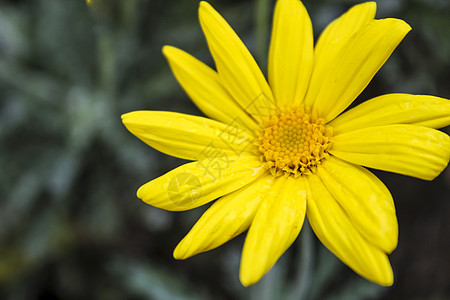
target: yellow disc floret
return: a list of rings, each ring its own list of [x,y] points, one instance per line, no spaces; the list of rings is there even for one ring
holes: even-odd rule
[[[309,174],[314,173],[321,161],[329,156],[328,151],[331,147],[332,127],[325,125],[324,119],[320,118],[308,109],[296,107],[285,109],[279,109],[265,120],[265,127],[261,132],[259,138],[259,149],[261,153],[261,159],[268,164],[271,172],[274,176],[280,176],[284,174],[292,175],[296,177]]]

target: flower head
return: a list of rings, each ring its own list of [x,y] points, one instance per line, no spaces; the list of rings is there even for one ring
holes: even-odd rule
[[[212,69],[183,51],[166,45],[163,52],[180,84],[198,107],[212,119],[170,112],[140,111],[122,115],[125,126],[135,135],[154,148],[167,154],[192,161],[173,170],[143,185],[138,191],[138,197],[153,206],[173,211],[188,210],[216,200],[174,250],[174,258],[183,259],[217,247],[248,230],[242,253],[240,279],[245,286],[256,283],[274,264],[298,236],[306,215],[317,236],[325,246],[358,274],[381,285],[392,285],[393,273],[387,256],[396,248],[398,239],[398,224],[391,194],[382,182],[364,167],[390,171],[431,181],[448,165],[450,154],[450,136],[436,129],[450,124],[450,104],[448,100],[431,96],[392,94],[377,97],[343,113],[362,91],[411,28],[404,21],[397,19],[374,20],[376,6],[374,1],[356,5],[326,28],[314,47],[311,21],[302,3],[297,0],[278,0],[275,9],[269,55],[268,82],[245,46],[224,19],[206,2],[200,2],[199,19],[217,69]]]

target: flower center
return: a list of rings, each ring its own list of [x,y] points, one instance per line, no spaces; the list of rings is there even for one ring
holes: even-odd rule
[[[318,165],[330,155],[326,152],[331,148],[332,127],[325,125],[324,119],[320,118],[315,114],[310,112],[309,108],[293,107],[286,109],[279,109],[271,116],[265,120],[265,128],[260,132],[259,139],[259,149],[261,153],[261,159],[268,164],[271,172],[275,176],[280,176],[285,174],[297,177],[301,175],[307,175],[315,172]]]

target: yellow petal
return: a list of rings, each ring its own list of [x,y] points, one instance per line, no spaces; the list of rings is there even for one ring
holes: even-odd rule
[[[235,124],[239,126],[247,127],[254,131],[258,126],[254,121],[234,100],[231,95],[227,92],[220,82],[219,75],[212,69],[189,54],[179,49],[169,46],[164,46],[163,51],[176,78],[180,84],[195,104],[208,116],[216,120],[226,124]]]
[[[329,66],[318,75],[314,70],[312,80],[307,95],[306,104],[312,104],[315,111],[327,121],[331,121],[346,108],[350,105],[353,100],[360,94],[391,54],[396,47],[411,28],[404,21],[396,19],[384,19],[382,20],[373,20],[353,35],[345,44],[333,60],[329,62]]]
[[[296,179],[289,177],[281,177],[276,179],[273,187],[262,201],[247,235],[244,245],[242,254],[240,270],[240,280],[245,287],[253,284],[260,280],[271,268],[279,258],[295,240],[299,233],[303,224],[306,208],[306,192],[302,176]]]
[[[367,127],[395,124],[411,124],[434,128],[440,128],[450,125],[450,100],[432,96],[422,95],[396,94],[388,94],[371,99],[340,115],[330,123],[335,134],[339,134]]]
[[[187,210],[198,207],[222,196],[237,190],[261,176],[266,170],[257,157],[240,155],[232,157],[218,157],[214,159],[207,159],[196,162],[187,163],[141,186],[136,195],[145,202],[153,206],[167,210],[174,211],[180,211]]]
[[[271,188],[274,177],[271,175],[265,175],[246,186],[219,199],[206,211],[182,241],[178,245],[174,251],[174,257],[177,259],[185,259],[199,253],[213,249],[225,243],[248,229],[254,217],[256,211],[262,199],[267,191]]]
[[[368,167],[392,172],[415,177],[427,180],[431,180],[438,176],[445,168],[449,162],[450,154],[450,137],[446,134],[437,130],[419,126],[411,125],[384,125],[386,126],[369,127],[345,133],[335,136],[330,153],[349,162],[362,165]]]
[[[380,248],[386,253],[390,253],[396,248],[398,240],[398,225],[393,200],[389,191],[381,181],[377,177],[367,170],[362,167],[350,164],[333,157],[331,157],[324,162],[323,167],[318,167],[317,174],[320,178],[327,189],[348,216],[350,220],[366,240]]]
[[[253,144],[254,136],[250,133],[240,128],[225,124],[206,118],[178,113],[157,111],[136,111],[122,115],[122,121],[128,130],[150,146],[166,154],[177,157],[190,160],[197,160],[209,157],[221,156],[225,155],[230,156],[238,155],[242,153],[257,153],[257,149]]]
[[[268,116],[273,109],[275,104],[273,98],[272,93],[265,78],[252,56],[237,35],[222,17],[207,2],[201,1],[199,9],[199,15],[200,23],[206,38],[210,50],[215,62],[222,84],[240,105],[250,113],[255,120],[262,122],[264,118]]]
[[[352,7],[347,12],[327,26],[318,39],[314,52],[314,65],[313,74],[311,80],[311,85],[316,86],[323,80],[323,76],[330,68],[339,52],[353,35],[365,25],[374,19],[376,11],[376,2],[366,2]],[[312,107],[314,104],[314,98],[310,96],[306,100],[306,105]]]
[[[367,279],[382,285],[389,286],[393,284],[393,273],[387,255],[380,248],[364,239],[356,228],[353,222],[330,193],[317,175],[307,176],[308,201],[307,210],[307,216],[311,226],[316,235],[324,245],[348,266],[360,275]]]
[[[334,60],[339,52],[354,34],[374,19],[376,12],[376,2],[367,2],[365,3],[359,4],[352,7],[345,13],[328,25],[321,34],[315,47],[314,56],[315,60],[314,71],[320,73],[318,71],[328,67],[330,63]]]
[[[278,0],[275,8],[272,35],[269,53],[269,82],[278,106],[293,105],[298,105],[302,103],[308,86],[312,70],[313,60],[313,34],[311,21],[305,8],[300,0]]]

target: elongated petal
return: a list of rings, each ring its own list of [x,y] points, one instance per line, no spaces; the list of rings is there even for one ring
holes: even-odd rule
[[[256,137],[241,128],[231,126],[209,119],[201,117],[172,112],[150,111],[136,111],[122,115],[122,120],[128,130],[150,146],[164,153],[177,157],[190,160],[197,160],[209,157],[224,156],[222,155],[232,156],[243,153],[251,152],[256,153],[255,146],[251,143]]]
[[[314,67],[314,82],[321,79],[317,77],[328,69],[340,51],[354,34],[374,19],[376,12],[376,2],[367,2],[356,5],[351,8],[345,13],[337,19],[330,23],[321,34],[317,42],[314,53],[315,64]]]
[[[307,216],[312,228],[316,235],[324,245],[347,265],[357,273],[367,279],[382,285],[389,286],[393,284],[393,273],[387,255],[377,246],[368,242],[355,227],[354,223],[330,193],[317,175],[307,176],[308,199],[307,212]]]
[[[335,134],[343,133],[363,128],[385,125],[398,124],[411,124],[434,128],[440,128],[450,125],[450,100],[432,96],[422,95],[396,94],[388,94],[371,99],[346,112],[339,116],[330,123]]]
[[[329,192],[344,210],[350,220],[365,239],[378,247],[386,253],[390,253],[396,248],[398,240],[398,225],[393,200],[389,191],[381,181],[377,177],[367,170],[362,167],[350,164],[333,157],[331,157],[324,162],[323,167],[317,169],[317,173]]]
[[[200,23],[206,38],[210,50],[215,62],[222,84],[240,105],[250,113],[255,120],[262,122],[263,118],[267,117],[274,107],[275,104],[273,99],[272,92],[264,76],[250,53],[231,27],[227,23],[208,3],[203,1],[200,3],[199,14]]]
[[[314,71],[312,80],[308,91],[306,103],[311,103],[318,114],[327,121],[332,120],[346,108],[350,105],[353,100],[358,96],[385,62],[406,34],[410,31],[411,27],[403,21],[398,19],[385,19],[381,20],[373,20],[357,32],[349,39],[336,56],[320,74]]]
[[[330,153],[349,162],[362,165],[368,167],[397,173],[427,180],[431,180],[438,176],[445,168],[449,162],[450,154],[450,137],[446,134],[437,130],[419,126],[411,125],[387,125],[385,126],[369,127],[341,134],[334,137],[334,141]]]
[[[226,124],[234,124],[249,128],[253,130],[259,127],[250,116],[236,103],[232,97],[220,83],[219,75],[212,69],[189,54],[179,49],[169,46],[164,46],[163,51],[176,78],[180,84],[195,104],[208,116],[216,120]]]
[[[313,34],[311,21],[305,8],[300,0],[278,0],[275,8],[272,35],[269,54],[269,82],[278,106],[293,105],[299,105],[303,100],[308,86],[313,64]]]
[[[260,280],[262,276],[268,272],[278,259],[287,249],[291,245],[298,235],[303,224],[306,210],[306,194],[305,185],[302,177],[295,179],[291,177],[286,178],[282,177],[277,179],[273,187],[262,201],[247,235],[244,245],[242,254],[240,270],[240,280],[245,287],[253,284]]]
[[[374,19],[376,11],[376,2],[367,2],[357,5],[355,5],[344,14],[327,26],[320,36],[317,42],[314,53],[314,66],[311,81],[311,86],[318,86],[323,79],[324,75],[330,68],[334,62],[339,52],[346,44],[351,37],[359,30],[368,23]],[[313,107],[315,98],[310,96],[306,98],[305,106]]]
[[[265,175],[246,186],[219,199],[206,211],[182,241],[178,245],[174,251],[174,257],[177,259],[185,259],[199,253],[213,249],[225,243],[248,229],[253,219],[259,205],[266,192],[271,188],[273,181],[273,176],[269,175]]]
[[[172,211],[180,211],[187,210],[198,207],[222,196],[239,189],[249,183],[255,180],[266,171],[257,157],[250,156],[228,157],[224,156],[212,160],[207,159],[196,162],[187,163],[147,183],[140,187],[137,193],[138,198],[151,205],[160,208]]]

